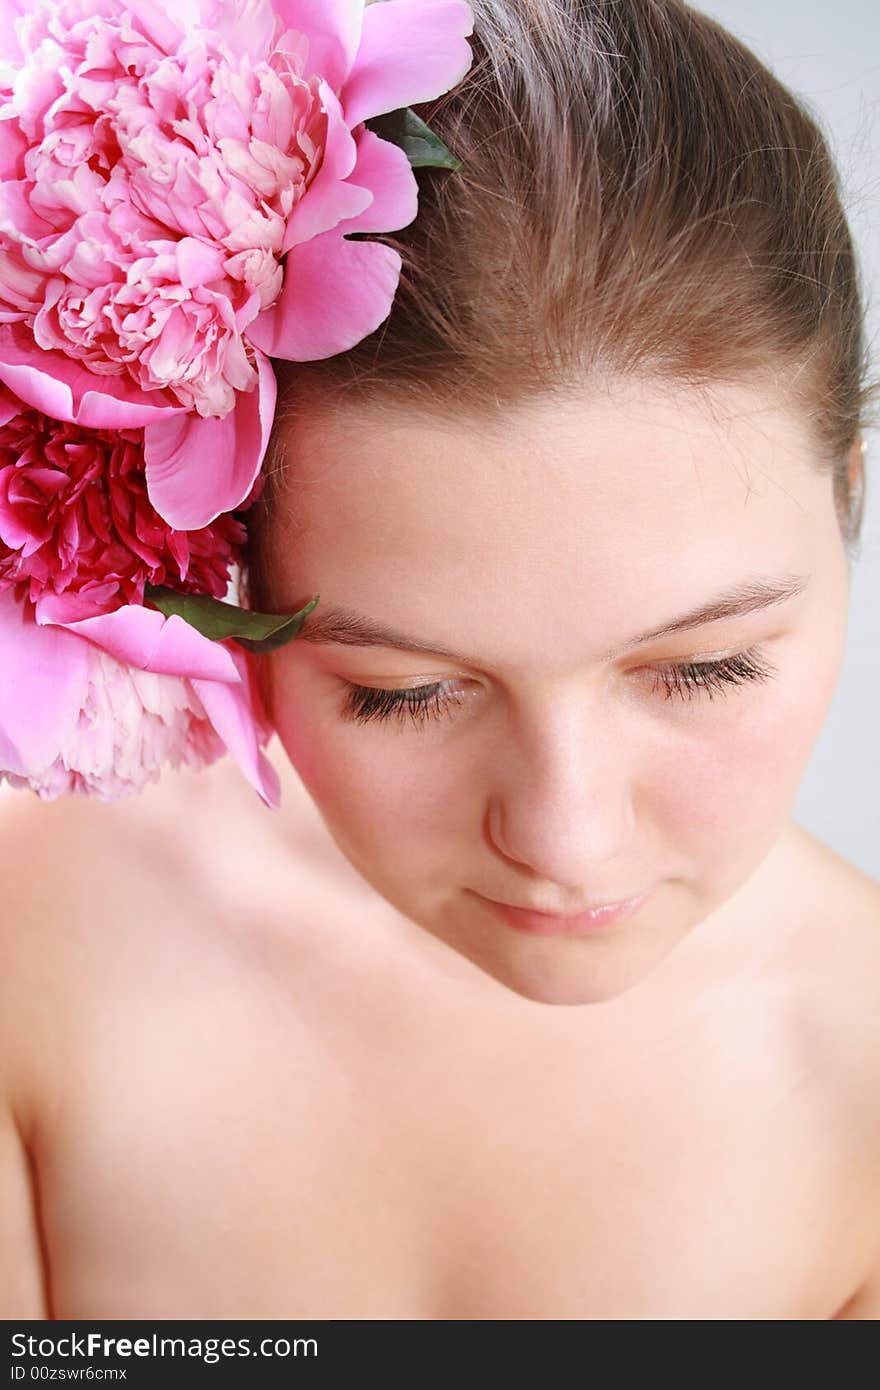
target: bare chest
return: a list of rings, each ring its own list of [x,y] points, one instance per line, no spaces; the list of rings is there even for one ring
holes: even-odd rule
[[[188,961],[174,974],[124,994],[103,993],[80,1031],[62,1097],[40,1136],[37,1164],[55,1318],[237,1318],[728,1319],[829,1318],[847,1295],[847,1163],[822,1120],[810,1083],[789,1055],[782,1026],[759,1000],[736,1034],[690,1023],[630,1043],[502,1014],[490,1019],[418,997],[405,1010],[369,981],[357,994],[304,981],[298,999],[267,970],[243,977]]]

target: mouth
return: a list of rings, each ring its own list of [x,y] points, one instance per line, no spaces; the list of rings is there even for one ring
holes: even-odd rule
[[[614,902],[573,914],[553,914],[531,909],[521,908],[477,895],[492,909],[495,914],[508,925],[518,930],[540,935],[583,935],[592,933],[632,915],[653,892],[653,887],[634,897],[618,902]]]

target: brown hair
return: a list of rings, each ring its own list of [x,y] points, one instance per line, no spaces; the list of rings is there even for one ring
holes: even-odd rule
[[[264,590],[258,568],[259,528],[284,463],[279,426],[316,397],[436,412],[498,414],[512,403],[580,389],[592,378],[629,373],[677,380],[696,387],[766,376],[809,425],[821,468],[833,473],[834,500],[850,559],[858,545],[864,508],[864,486],[853,492],[847,457],[866,425],[880,385],[869,381],[860,270],[843,206],[838,172],[817,118],[735,37],[705,14],[677,0],[471,0],[473,67],[453,91],[415,109],[462,163],[458,170],[418,169],[419,211],[410,227],[378,239],[400,251],[404,266],[390,315],[374,333],[345,353],[315,363],[276,363],[280,386],[275,438],[266,463],[266,484],[253,518],[251,554],[243,582],[252,597]]]

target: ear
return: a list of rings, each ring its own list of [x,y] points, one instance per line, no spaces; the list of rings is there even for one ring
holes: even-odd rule
[[[848,497],[849,527],[852,534],[857,534],[861,531],[865,501],[865,466],[866,444],[862,435],[858,433],[853,442],[848,457]]]
[[[848,472],[850,493],[853,494],[864,486],[864,457],[866,450],[866,442],[860,434],[855,437],[848,456]]]

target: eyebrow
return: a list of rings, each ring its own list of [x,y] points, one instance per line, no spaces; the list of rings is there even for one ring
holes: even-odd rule
[[[705,603],[669,621],[639,633],[622,646],[603,654],[601,659],[608,660],[649,642],[718,621],[764,609],[783,602],[801,593],[809,581],[808,575],[789,574],[778,577],[757,575],[747,578]],[[479,658],[456,652],[442,644],[425,641],[401,632],[351,609],[335,604],[322,609],[318,606],[308,617],[298,635],[300,641],[370,647],[388,647],[423,655],[442,656],[464,664],[477,666],[483,664]]]

